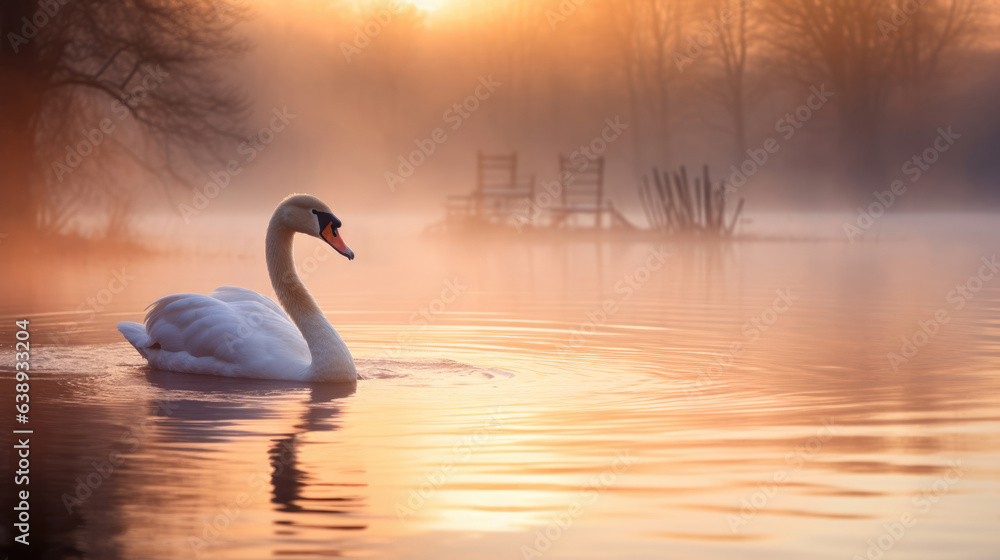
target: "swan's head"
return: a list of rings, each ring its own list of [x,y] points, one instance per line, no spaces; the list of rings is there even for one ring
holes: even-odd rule
[[[328,206],[318,199],[309,195],[294,195],[282,202],[275,211],[275,218],[280,220],[287,227],[295,231],[321,239],[334,248],[337,252],[351,260],[354,258],[354,253],[345,243],[339,230],[342,226],[341,222],[330,210]]]

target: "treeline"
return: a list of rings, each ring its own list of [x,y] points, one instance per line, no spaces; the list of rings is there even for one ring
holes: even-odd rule
[[[836,183],[865,191],[892,172],[900,153],[905,153],[961,112],[970,89],[982,86],[981,73],[996,67],[996,0],[553,0],[503,0],[463,3],[442,1],[440,11],[426,14],[403,2],[342,0],[339,4],[302,9],[324,11],[322,30],[342,98],[352,110],[368,111],[386,134],[390,159],[426,129],[429,116],[463,95],[463,78],[490,73],[504,86],[476,125],[481,143],[551,152],[551,146],[572,147],[587,138],[588,122],[619,114],[631,124],[627,143],[613,148],[628,160],[637,175],[652,166],[710,161],[726,169],[747,159],[747,152],[774,135],[778,120],[794,113],[817,87],[833,93],[832,102],[820,111],[795,141],[809,167],[836,174]]]

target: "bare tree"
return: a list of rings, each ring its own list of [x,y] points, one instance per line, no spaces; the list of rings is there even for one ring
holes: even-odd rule
[[[664,152],[669,153],[673,110],[672,99],[677,70],[672,62],[672,55],[678,48],[685,17],[685,5],[679,0],[626,0],[606,3],[603,8],[610,11],[609,17],[614,27],[614,39],[620,59],[634,126],[641,122],[648,124],[645,130],[634,129],[633,136],[636,148],[636,170],[644,169],[648,164],[644,136],[651,136],[652,144],[658,149],[657,160],[662,160]]]
[[[242,136],[242,123],[248,107],[246,100],[228,82],[218,63],[242,54],[248,45],[234,36],[234,27],[245,19],[246,9],[223,0],[14,0],[0,4],[0,145],[4,160],[0,172],[0,191],[5,199],[0,211],[3,229],[44,227],[57,230],[74,205],[111,193],[112,179],[100,173],[85,181],[84,170],[115,154],[128,160],[162,185],[190,184],[198,165],[220,161]],[[110,212],[112,221],[121,220],[121,201]]]
[[[911,14],[902,11],[894,12],[895,18],[881,22],[882,34],[888,39],[898,41],[898,87],[904,111],[903,118],[912,121],[922,110],[932,95],[939,92],[939,78],[945,69],[941,66],[955,51],[973,44],[984,15],[984,7],[979,0],[944,0],[925,4]]]
[[[493,102],[498,108],[493,113],[493,127],[502,132],[504,140],[511,146],[522,140],[520,136],[531,129],[527,124],[532,122],[532,112],[535,94],[544,78],[543,69],[548,61],[542,59],[547,53],[540,52],[546,41],[551,41],[554,31],[547,23],[546,14],[548,9],[545,2],[537,0],[497,0],[472,7],[463,15],[466,19],[467,33],[465,39],[471,43],[479,70],[489,69],[503,85],[504,93]]]
[[[709,84],[706,88],[710,95],[719,101],[729,115],[735,151],[738,158],[743,158],[747,148],[747,114],[748,106],[756,97],[756,92],[748,80],[748,57],[751,42],[757,39],[757,20],[751,13],[751,4],[749,0],[719,0],[710,5],[712,21],[710,29],[715,30],[716,42],[709,51],[717,63],[720,78],[713,80],[709,78]]]
[[[908,13],[891,0],[759,0],[768,24],[768,36],[780,66],[786,69],[790,77],[806,87],[825,83],[834,91],[842,148],[851,180],[863,188],[866,179],[881,179],[880,133],[886,121],[888,104],[897,85],[908,81],[915,87],[922,87],[940,67],[940,56],[960,38],[966,37],[977,0],[929,0],[925,3],[905,2]]]
[[[365,0],[356,4],[357,11],[353,27],[367,35],[366,39],[370,44],[357,57],[357,63],[350,66],[354,76],[363,82],[374,85],[374,90],[383,93],[386,97],[382,110],[378,111],[378,116],[385,119],[384,129],[391,141],[409,140],[409,132],[404,130],[403,121],[404,109],[403,104],[407,97],[407,85],[413,85],[413,77],[407,70],[414,58],[420,35],[425,25],[425,14],[411,4],[395,0]],[[388,151],[395,153],[398,149],[394,147]],[[384,110],[384,105],[388,105],[389,111]]]

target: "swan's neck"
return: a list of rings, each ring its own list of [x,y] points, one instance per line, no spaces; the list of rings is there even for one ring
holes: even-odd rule
[[[321,310],[298,276],[295,268],[292,253],[294,231],[284,226],[275,215],[269,225],[266,238],[266,261],[271,283],[280,303],[304,337],[311,355],[310,376],[320,381],[343,377],[355,378],[353,359],[342,339],[323,314]]]

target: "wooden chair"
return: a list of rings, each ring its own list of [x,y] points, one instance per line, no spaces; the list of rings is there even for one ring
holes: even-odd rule
[[[602,228],[602,216],[608,209],[604,199],[604,177],[605,161],[603,156],[587,161],[586,165],[581,165],[560,153],[559,158],[560,179],[564,181],[557,205],[551,208],[552,226],[567,226],[574,215],[594,215],[594,229]]]
[[[520,212],[530,217],[530,206],[535,194],[535,183],[533,175],[524,180],[517,176],[518,157],[516,152],[498,155],[488,155],[477,151],[477,181],[475,189],[472,194],[449,196],[446,200],[446,219],[453,222],[461,220],[470,220],[488,223],[504,223],[512,216]]]

